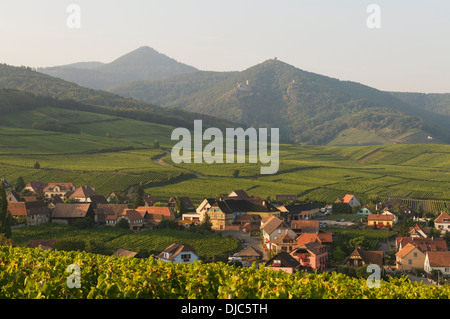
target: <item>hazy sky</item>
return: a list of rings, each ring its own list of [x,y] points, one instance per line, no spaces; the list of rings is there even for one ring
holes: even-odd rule
[[[382,1],[346,0],[200,0],[162,0],[158,1],[142,0],[70,0],[0,0],[0,63],[38,67],[59,65],[82,61],[94,61],[109,62],[120,56],[141,46],[149,46],[179,61],[196,67],[202,70],[225,71],[243,70],[273,57],[305,70],[344,80],[356,81],[382,90],[450,93],[450,0],[409,1],[399,0]],[[80,28],[68,28],[67,21],[69,15],[66,8],[71,4],[77,4],[80,9]],[[370,4],[376,4],[380,9],[380,28],[368,28],[367,19],[374,13],[366,11]]]

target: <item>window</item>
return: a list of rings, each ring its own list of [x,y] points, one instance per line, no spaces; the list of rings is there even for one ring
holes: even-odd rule
[[[181,257],[181,259],[190,259],[191,255],[189,254],[182,254]]]
[[[412,264],[412,260],[410,258],[408,261],[408,264]]]
[[[414,252],[414,257],[417,257],[417,252]]]

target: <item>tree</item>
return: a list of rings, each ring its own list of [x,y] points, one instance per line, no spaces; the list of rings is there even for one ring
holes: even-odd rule
[[[165,207],[168,205],[165,203],[163,203],[159,201],[157,202],[156,202],[152,205],[155,207]]]
[[[68,251],[84,251],[86,246],[85,241],[81,240],[63,239],[56,242],[55,241],[54,248],[55,250]]]
[[[124,218],[120,218],[116,225],[116,227],[120,228],[129,229],[129,224],[128,220]]]
[[[6,238],[11,238],[11,229],[12,217],[10,212],[8,212],[8,204],[6,191],[2,182],[0,182],[0,234],[4,234]]]
[[[159,140],[156,139],[153,144],[154,148],[160,149],[158,148],[160,148],[160,144]]]
[[[431,227],[429,235],[430,237],[434,237],[439,238],[441,235],[441,231],[434,227]]]
[[[141,182],[137,187],[135,196],[134,201],[130,206],[132,206],[129,208],[136,208],[140,206],[144,206],[144,200],[143,198],[145,194],[144,195],[144,190]]]
[[[157,226],[158,229],[162,229],[166,228],[171,229],[177,229],[179,227],[178,222],[174,221],[175,220],[166,219],[162,219]]]
[[[10,246],[14,245],[14,243],[12,239],[6,237],[5,234],[0,234],[0,246]]]
[[[423,205],[421,204],[419,204],[418,207],[417,212],[419,217],[423,217],[424,211]]]
[[[338,214],[351,214],[352,212],[352,208],[349,204],[345,203],[342,203],[338,202],[340,203],[335,203],[332,205],[332,209],[333,213]]]
[[[346,253],[344,252],[340,246],[338,246],[333,250],[333,254],[332,255],[335,261],[339,262],[343,262],[344,261],[346,257]]]
[[[34,165],[35,170],[36,169],[40,169],[40,165],[39,162],[36,161]]]
[[[19,176],[16,181],[14,188],[16,192],[20,192],[24,189],[26,185],[24,180],[22,176]]]
[[[350,240],[349,240],[348,244],[350,248],[354,248],[361,247],[364,249],[370,249],[370,242],[363,236],[359,236],[361,237],[356,237]]]
[[[206,231],[211,231],[212,224],[210,220],[210,217],[208,213],[205,213],[204,216],[204,218],[202,222],[198,227],[200,229]]]
[[[103,242],[92,240],[88,240],[86,243],[85,247],[85,251],[89,253],[100,254],[105,254],[107,251]]]
[[[446,242],[447,246],[450,246],[450,232],[447,230],[444,235],[443,237]]]
[[[356,206],[354,206],[350,209],[352,209],[352,213],[356,213],[361,210],[362,206],[358,205]]]
[[[183,204],[180,199],[177,198],[176,200],[174,209],[176,213],[179,213],[181,211]]]
[[[186,207],[185,207],[183,202],[178,198],[177,197],[175,207],[175,211],[176,213],[181,215],[187,213],[187,211]]]
[[[401,225],[400,223],[399,232],[399,236],[404,237],[410,236],[409,235],[409,227],[407,218],[403,218]]]
[[[233,177],[236,178],[238,177],[240,172],[239,169],[235,169],[233,172]]]
[[[77,219],[73,226],[78,229],[90,229],[94,227],[94,221],[92,218],[88,217],[80,219]]]

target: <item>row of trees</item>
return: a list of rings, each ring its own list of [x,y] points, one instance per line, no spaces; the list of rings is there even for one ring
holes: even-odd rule
[[[8,210],[8,204],[6,190],[3,184],[3,181],[0,181],[0,236],[3,236],[2,235],[7,238],[11,238],[11,226],[12,222],[13,222],[11,213]]]

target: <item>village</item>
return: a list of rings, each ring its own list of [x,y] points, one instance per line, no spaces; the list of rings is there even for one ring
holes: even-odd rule
[[[113,192],[106,197],[95,192],[95,188],[88,186],[75,187],[72,183],[45,183],[38,181],[30,181],[21,192],[15,191],[6,180],[1,180],[7,193],[8,210],[14,220],[12,228],[25,227],[50,223],[68,225],[89,221],[96,227],[116,227],[124,225],[135,232],[150,231],[162,223],[170,221],[182,229],[204,225],[211,231],[233,236],[241,242],[241,250],[228,257],[228,262],[237,266],[256,266],[293,273],[300,271],[313,272],[338,271],[361,275],[368,265],[378,265],[384,274],[400,275],[406,274],[412,279],[429,284],[444,284],[450,276],[450,253],[448,249],[450,229],[450,214],[438,211],[430,224],[430,218],[424,218],[398,200],[390,200],[369,206],[363,205],[353,194],[348,194],[332,203],[321,205],[314,202],[298,203],[295,195],[277,195],[273,201],[248,194],[243,190],[233,190],[226,196],[215,198],[206,198],[198,205],[194,205],[189,197],[175,196],[169,198],[167,202],[157,202],[152,196],[141,193],[137,202],[122,191]],[[169,262],[192,263],[200,259],[194,247],[181,243],[173,243],[153,258]],[[338,252],[342,253],[342,247],[336,244],[340,234],[356,229],[362,233],[379,232],[386,240],[376,241],[376,249],[368,249],[364,236],[353,238],[344,244],[352,249],[336,263]],[[138,258],[142,258],[139,253],[120,248],[114,255]],[[33,241],[33,247],[52,249],[51,243],[44,241]]]

